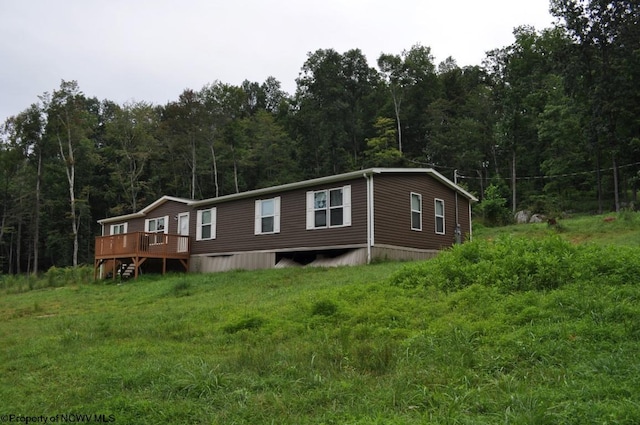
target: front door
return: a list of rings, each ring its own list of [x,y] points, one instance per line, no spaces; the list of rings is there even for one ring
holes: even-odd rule
[[[178,214],[178,235],[189,236],[189,212],[185,213]],[[178,252],[188,252],[188,238],[180,238],[178,242]]]

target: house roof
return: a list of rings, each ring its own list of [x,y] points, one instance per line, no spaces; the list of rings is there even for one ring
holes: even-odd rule
[[[193,200],[189,199],[169,196],[165,195],[155,201],[139,211],[135,213],[107,218],[96,221],[101,224],[116,222],[135,218],[144,217],[150,211],[163,204],[168,201],[172,201],[182,203],[189,205]]]
[[[367,169],[286,184],[259,189],[201,200],[195,200],[166,196],[160,198],[151,204],[136,213],[97,220],[99,224],[111,223],[135,218],[144,217],[150,211],[168,201],[180,202],[190,206],[197,207],[216,204],[238,199],[257,197],[274,193],[315,186],[323,184],[334,183],[377,174],[392,173],[412,173],[429,175],[451,189],[457,192],[471,201],[476,202],[479,200],[473,195],[438,172],[431,168],[371,168]]]
[[[423,173],[431,176],[445,185],[474,202],[478,202],[478,199],[452,181],[433,169],[429,168],[370,168],[361,170],[297,182],[276,186],[212,198],[190,202],[189,205],[196,207],[215,204],[237,199],[260,196],[280,192],[308,187],[324,184],[349,180],[360,177],[386,173]]]

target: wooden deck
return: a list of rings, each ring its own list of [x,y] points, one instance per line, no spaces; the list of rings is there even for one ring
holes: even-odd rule
[[[148,259],[162,259],[162,272],[165,273],[167,260],[174,259],[179,260],[187,272],[190,253],[190,242],[188,236],[173,234],[136,232],[130,233],[96,237],[95,244],[94,276],[97,280],[99,267],[108,262],[114,279],[117,272],[117,267],[124,265],[133,269],[134,278],[138,277],[141,265]]]

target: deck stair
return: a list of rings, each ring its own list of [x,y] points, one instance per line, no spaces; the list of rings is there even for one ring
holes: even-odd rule
[[[126,264],[128,263],[122,263],[118,271],[118,275],[123,279],[127,279],[131,278],[134,274],[135,270],[135,265],[132,263]]]

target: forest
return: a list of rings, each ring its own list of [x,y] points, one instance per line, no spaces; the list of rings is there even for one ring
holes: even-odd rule
[[[99,219],[137,211],[163,195],[201,199],[371,167],[431,167],[467,188],[480,199],[476,212],[492,201],[511,213],[523,209],[545,213],[617,211],[636,207],[640,174],[640,6],[636,0],[550,0],[550,11],[557,18],[554,26],[540,30],[527,26],[514,28],[514,44],[489,51],[480,65],[459,67],[453,57],[436,64],[428,46],[418,43],[401,52],[381,53],[372,64],[357,47],[342,53],[329,48],[310,52],[300,70],[294,94],[284,92],[279,81],[271,76],[263,82],[244,81],[239,87],[215,80],[199,89],[186,88],[177,99],[160,106],[141,101],[122,104],[85,95],[76,80],[62,80],[59,87],[38,97],[30,107],[11,116],[0,127],[0,274],[33,273],[57,267],[92,263],[95,236],[100,233]]]

